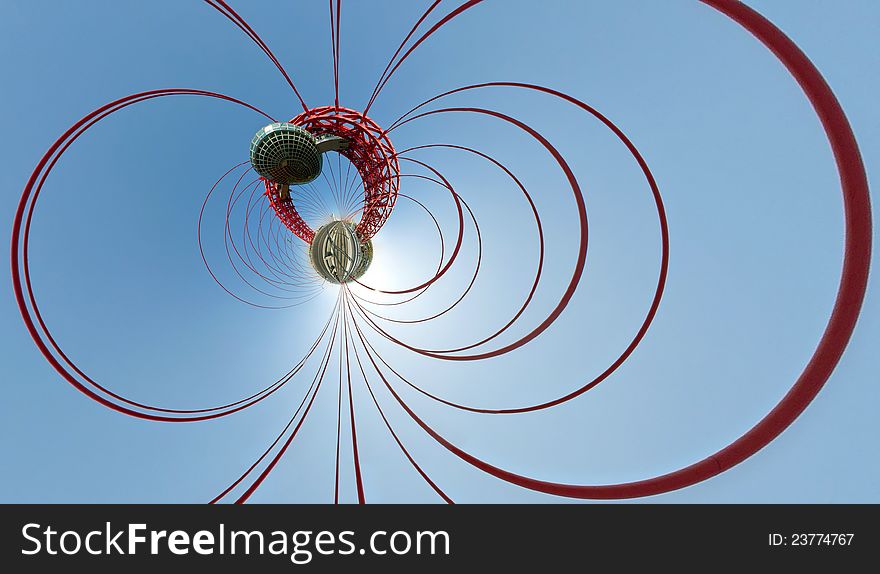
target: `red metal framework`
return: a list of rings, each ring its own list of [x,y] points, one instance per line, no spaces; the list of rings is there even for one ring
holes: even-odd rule
[[[872,253],[872,230],[870,195],[864,165],[854,133],[834,93],[804,53],[774,25],[739,0],[700,0],[748,30],[780,60],[803,90],[821,121],[839,172],[845,218],[844,259],[836,301],[818,346],[789,391],[768,414],[735,441],[687,467],[639,480],[612,484],[559,483],[519,474],[481,459],[455,444],[424,421],[397,390],[398,382],[447,407],[489,415],[510,415],[546,409],[568,402],[605,380],[627,361],[646,333],[657,310],[666,281],[669,241],[665,212],[657,183],[638,149],[613,122],[579,99],[539,85],[510,82],[490,82],[457,88],[431,98],[412,109],[383,131],[363,114],[335,106],[308,110],[291,121],[317,134],[335,134],[351,142],[351,149],[341,151],[358,169],[364,184],[364,211],[358,227],[364,238],[372,237],[385,222],[396,200],[401,176],[429,179],[448,189],[458,208],[458,238],[452,254],[445,259],[442,227],[424,204],[440,235],[440,256],[436,273],[423,284],[400,292],[368,288],[386,294],[420,293],[450,269],[462,244],[463,204],[473,220],[478,251],[472,282],[452,305],[431,317],[399,320],[370,311],[361,302],[377,304],[343,288],[321,334],[293,368],[261,390],[235,401],[206,408],[169,408],[130,400],[87,374],[59,344],[43,317],[32,282],[30,253],[32,222],[46,179],[64,153],[96,123],[129,106],[157,98],[185,95],[225,100],[257,112],[273,123],[277,120],[245,102],[215,92],[177,88],[140,92],[105,104],[76,122],[48,148],[27,181],[15,214],[10,252],[11,273],[16,302],[30,336],[49,364],[80,392],[108,408],[144,420],[179,423],[218,419],[246,409],[277,392],[300,373],[311,357],[320,357],[314,378],[285,426],[258,459],[212,501],[245,502],[266,479],[291,445],[310,412],[335,352],[338,368],[335,502],[340,502],[340,443],[343,415],[343,376],[346,372],[351,447],[359,503],[366,501],[358,455],[351,368],[356,363],[360,377],[389,432],[413,467],[445,502],[453,502],[416,462],[392,427],[372,389],[371,380],[382,385],[415,424],[454,457],[498,479],[536,492],[581,499],[612,499],[655,495],[695,484],[734,467],[770,443],[800,416],[831,376],[850,340],[864,302]],[[481,107],[451,107],[421,111],[426,105],[456,93],[502,87],[536,91],[559,98],[594,116],[619,138],[642,169],[654,198],[661,230],[662,260],[654,297],[639,331],[618,358],[596,377],[565,396],[527,406],[498,408],[457,403],[422,388],[395,368],[366,337],[372,332],[411,352],[446,361],[477,361],[510,353],[540,336],[566,310],[584,271],[587,251],[587,222],[584,195],[566,158],[539,132],[515,117]],[[425,143],[400,153],[441,146],[477,154],[504,171],[522,192],[534,214],[540,253],[532,289],[519,311],[498,332],[466,347],[435,350],[417,347],[384,331],[373,318],[400,323],[428,322],[449,311],[467,296],[480,268],[482,245],[479,222],[470,208],[437,168],[411,157],[403,158],[432,172],[437,180],[421,174],[400,174],[396,154],[386,135],[398,126],[427,116],[452,113],[482,114],[515,126],[542,145],[568,180],[581,222],[580,248],[568,288],[542,322],[514,342],[490,350],[459,354],[488,342],[511,327],[531,303],[543,269],[544,239],[538,210],[525,187],[510,169],[483,152],[464,146]],[[236,254],[243,265],[270,285],[296,288],[303,277],[297,259],[285,259],[271,226],[261,226],[263,212],[249,220],[256,193],[246,201],[241,253],[231,239],[225,253],[237,276],[256,291],[284,300],[292,297],[271,295],[248,282],[237,269],[231,254]],[[403,61],[438,28],[483,0],[467,0],[443,18],[403,53],[403,48],[440,0],[435,0],[403,42],[377,84],[371,103]],[[269,202],[287,229],[310,243],[315,236],[285,192],[263,179]],[[258,35],[222,0],[205,0],[249,35],[274,62],[298,96],[292,81]],[[199,249],[208,271],[221,287],[238,300],[263,309],[288,308],[251,303],[225,287],[211,269],[201,245],[202,216],[209,197],[225,178],[247,162],[229,169],[211,188],[199,214]],[[338,103],[339,0],[331,1],[331,18],[334,22],[334,79]],[[223,238],[230,237],[230,212],[237,198],[259,186],[238,190],[246,170],[229,192]],[[247,221],[258,221],[255,244]],[[247,245],[266,269],[255,267]],[[577,440],[577,434],[561,435],[564,440]]]
[[[282,197],[280,191],[280,186],[276,183],[265,178],[260,178],[264,183],[266,189],[265,194],[268,197],[270,204],[281,221],[293,234],[310,244],[314,237],[315,233],[306,222],[302,219],[289,195]]]
[[[385,132],[372,120],[361,112],[339,106],[324,106],[311,109],[293,118],[290,123],[303,127],[316,136],[329,134],[341,137],[350,142],[347,149],[339,150],[355,167],[363,182],[364,194],[362,217],[356,228],[363,242],[370,239],[376,234],[388,218],[396,201],[399,189],[400,169],[396,152]],[[267,196],[273,209],[287,228],[297,236],[310,243],[315,233],[302,218],[290,198],[282,198],[276,184],[264,179]]]

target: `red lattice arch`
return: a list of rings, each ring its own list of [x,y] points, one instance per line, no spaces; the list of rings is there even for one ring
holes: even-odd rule
[[[289,123],[303,127],[316,136],[327,135],[339,136],[349,142],[348,148],[339,150],[353,165],[363,181],[364,195],[362,215],[356,229],[362,241],[367,241],[375,235],[389,217],[396,201],[399,189],[400,169],[396,152],[385,132],[372,120],[360,112],[339,106],[324,106],[311,109],[291,119]],[[298,213],[292,200],[288,197],[282,197],[276,183],[264,179],[267,195],[271,205],[282,222],[290,231],[308,243],[312,241],[314,232]]]

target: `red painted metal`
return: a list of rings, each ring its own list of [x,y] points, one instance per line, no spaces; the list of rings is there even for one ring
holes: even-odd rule
[[[315,233],[301,217],[289,195],[285,198],[281,196],[278,184],[265,178],[261,178],[263,181],[266,189],[265,194],[276,214],[284,225],[294,234],[310,244]]]
[[[304,128],[316,136],[328,134],[341,137],[349,142],[348,148],[340,151],[355,167],[363,181],[364,195],[364,208],[357,229],[362,241],[370,240],[379,230],[390,215],[397,198],[400,179],[400,169],[397,154],[385,131],[366,115],[348,108],[333,106],[324,106],[311,109],[291,119],[290,123]],[[275,182],[264,180],[267,196],[277,215],[290,231],[309,244],[315,233],[302,218],[291,200],[282,198]]]

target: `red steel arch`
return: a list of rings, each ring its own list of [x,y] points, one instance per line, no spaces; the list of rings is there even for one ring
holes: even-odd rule
[[[337,106],[324,106],[307,110],[288,122],[304,128],[315,135],[331,135],[338,136],[348,141],[348,147],[338,151],[353,164],[363,181],[364,193],[364,205],[361,219],[356,228],[363,242],[371,239],[379,230],[390,215],[397,198],[399,189],[400,169],[396,152],[385,131],[366,115],[351,109]],[[266,193],[272,207],[285,226],[293,233],[308,243],[312,241],[315,233],[299,214],[292,200],[281,196],[280,191],[274,182],[264,179]]]

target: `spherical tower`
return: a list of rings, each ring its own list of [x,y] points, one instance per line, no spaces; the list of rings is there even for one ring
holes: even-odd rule
[[[255,170],[261,177],[282,185],[304,184],[312,181],[320,175],[323,163],[315,136],[305,129],[290,123],[271,123],[260,129],[253,138],[250,147],[250,160]]]
[[[320,276],[331,283],[342,284],[358,279],[366,272],[372,260],[373,254],[372,240],[362,241],[353,222],[337,220],[323,226],[317,230],[309,248],[309,256],[312,266]]]

